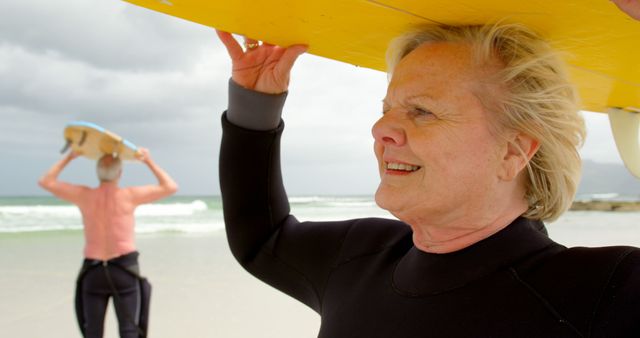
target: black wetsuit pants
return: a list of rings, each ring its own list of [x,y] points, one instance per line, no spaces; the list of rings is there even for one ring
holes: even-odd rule
[[[134,252],[106,261],[85,259],[78,279],[76,294],[76,315],[85,338],[102,338],[104,320],[109,298],[113,298],[116,313],[119,325],[120,338],[139,338],[139,321],[143,300],[142,302],[141,288],[138,277],[139,271],[137,259],[139,252]]]

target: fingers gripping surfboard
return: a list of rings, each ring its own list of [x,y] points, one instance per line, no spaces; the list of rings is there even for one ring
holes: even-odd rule
[[[284,46],[299,43],[309,44],[309,53],[368,68],[385,70],[384,54],[391,39],[419,25],[432,24],[464,25],[500,22],[525,24],[550,41],[553,46],[563,52],[573,81],[578,89],[583,103],[583,109],[596,112],[609,112],[609,116],[636,111],[640,108],[640,21],[635,21],[619,10],[612,2],[603,0],[568,0],[560,1],[538,0],[521,1],[501,0],[320,0],[312,1],[256,0],[249,1],[204,0],[124,0],[136,5],[208,26]],[[624,144],[635,144],[636,152],[640,154],[640,146],[637,139],[625,139]],[[631,134],[624,133],[615,137],[629,138]],[[625,108],[625,111],[615,110],[610,108]],[[640,177],[640,167],[636,173]]]
[[[90,159],[96,160],[107,154],[112,154],[124,160],[134,160],[138,154],[138,149],[134,144],[118,135],[90,122],[80,121],[68,123],[64,130],[64,137],[67,143],[63,152],[70,147],[74,151]]]

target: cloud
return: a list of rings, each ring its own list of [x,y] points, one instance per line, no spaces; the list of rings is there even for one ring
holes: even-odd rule
[[[75,0],[54,1],[44,0],[2,0],[2,19],[0,23],[0,40],[6,44],[19,45],[34,53],[43,54],[57,53],[64,58],[87,63],[100,68],[121,69],[166,69],[175,68],[194,63],[200,56],[202,41],[212,41],[214,37],[212,30],[195,24],[186,25],[182,20],[146,10],[121,1],[109,0],[97,1]]]
[[[0,102],[5,106],[18,106],[48,114],[78,113],[82,112],[121,119],[134,114],[142,118],[152,118],[158,116],[169,119],[177,110],[190,115],[197,114],[200,106],[217,102],[224,102],[226,83],[216,79],[226,77],[228,71],[216,66],[211,60],[218,58],[211,48],[204,58],[190,67],[169,71],[128,71],[101,69],[87,64],[64,58],[55,53],[41,54],[32,54],[18,46],[0,47],[0,62],[3,66],[0,70]]]

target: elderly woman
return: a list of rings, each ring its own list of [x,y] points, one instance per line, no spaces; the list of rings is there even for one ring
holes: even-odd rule
[[[233,254],[247,271],[316,310],[322,317],[319,337],[640,337],[640,249],[630,247],[566,248],[548,238],[542,221],[554,220],[570,206],[580,174],[580,159],[577,150],[584,136],[584,123],[578,112],[577,96],[566,75],[563,64],[548,44],[526,28],[516,25],[458,27],[427,27],[396,40],[388,52],[390,79],[382,116],[372,129],[381,179],[375,202],[400,220],[367,218],[335,222],[300,222],[291,215],[280,172],[279,143],[284,126],[280,118],[292,65],[305,46],[279,47],[246,39],[244,50],[229,33],[218,32],[234,62],[228,111],[222,116],[223,134],[220,159],[220,175],[228,237]]]

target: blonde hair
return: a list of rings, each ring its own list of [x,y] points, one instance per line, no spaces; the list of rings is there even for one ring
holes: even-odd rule
[[[502,66],[488,81],[501,88],[500,93],[480,94],[480,100],[487,111],[494,112],[497,127],[524,133],[537,140],[541,146],[526,166],[528,173],[525,186],[529,208],[523,216],[532,219],[554,221],[572,204],[580,177],[581,161],[578,151],[585,137],[584,121],[579,112],[579,100],[575,89],[569,81],[565,66],[558,53],[544,40],[526,27],[516,24],[495,24],[482,26],[425,26],[416,31],[404,35],[393,40],[387,52],[388,72],[390,76],[402,58],[424,43],[462,43],[471,45],[477,66],[495,65],[497,60]]]
[[[109,155],[104,155],[98,160],[96,169],[98,178],[102,182],[111,182],[116,180],[120,177],[122,165],[122,161],[118,157],[108,154]]]

